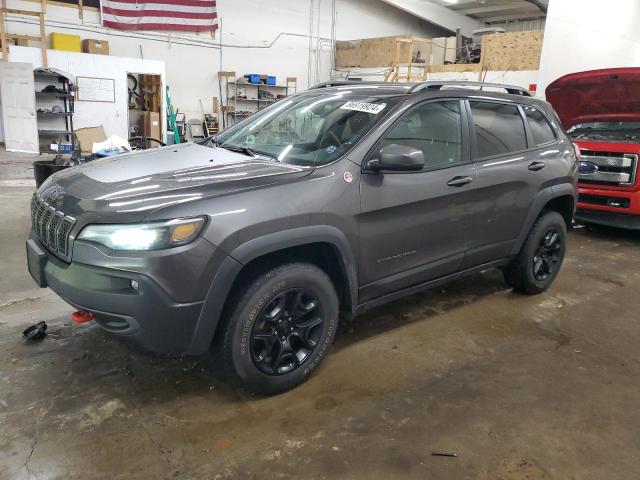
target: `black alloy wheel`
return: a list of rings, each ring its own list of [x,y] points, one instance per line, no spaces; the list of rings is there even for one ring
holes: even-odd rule
[[[565,218],[557,211],[548,211],[542,213],[535,223],[516,257],[503,270],[506,282],[515,292],[527,294],[538,294],[547,290],[553,282],[561,268],[566,250],[567,224]]]
[[[303,288],[291,288],[278,294],[263,307],[258,316],[252,330],[250,340],[250,351],[253,362],[260,371],[268,375],[284,375],[298,368],[309,358],[320,343],[324,325],[324,311],[317,297],[310,290]]]
[[[562,245],[562,235],[553,227],[547,230],[540,241],[539,245],[534,254],[533,263],[533,275],[537,281],[545,281],[549,276],[553,274],[558,267]]]

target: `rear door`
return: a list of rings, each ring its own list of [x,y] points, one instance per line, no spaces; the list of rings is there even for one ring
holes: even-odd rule
[[[541,190],[547,181],[555,178],[550,161],[559,152],[555,135],[541,111],[534,107],[516,105],[512,102],[492,100],[470,100],[467,105],[471,122],[470,126],[472,155],[477,169],[476,200],[472,206],[473,229],[469,236],[469,247],[463,267],[471,267],[503,258],[511,254],[537,193]],[[535,129],[528,126],[530,122],[535,125]]]
[[[401,117],[383,136],[371,155],[376,155],[380,148],[390,144],[406,145],[422,150],[425,157],[425,168],[418,172],[363,172],[361,179],[360,254],[359,272],[361,284],[360,299],[364,301],[398,290],[455,272],[459,269],[466,248],[467,230],[470,225],[469,209],[472,198],[470,186],[475,177],[475,168],[471,161],[468,146],[468,125],[464,103],[457,99],[426,102],[415,106]]]

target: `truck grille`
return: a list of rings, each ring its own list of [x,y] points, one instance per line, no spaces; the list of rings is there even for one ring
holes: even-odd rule
[[[580,160],[581,166],[581,170],[578,175],[579,182],[585,184],[596,184],[614,186],[629,186],[635,183],[638,159],[638,155],[634,154],[628,154],[617,152],[609,152],[587,151],[582,150]],[[583,170],[582,166],[585,165]]]
[[[31,203],[31,209],[32,229],[35,234],[43,245],[50,251],[60,258],[67,260],[69,256],[69,241],[71,230],[76,221],[73,217],[65,216],[62,212],[58,211],[42,199],[38,194],[34,194]]]

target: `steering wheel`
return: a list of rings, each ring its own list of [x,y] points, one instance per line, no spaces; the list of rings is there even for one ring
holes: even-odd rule
[[[341,146],[343,142],[342,142],[336,134],[336,133],[330,130],[329,129],[326,133],[325,131],[325,138],[322,140],[326,140],[326,138],[327,136],[332,138],[335,142],[337,147],[338,146]],[[324,141],[321,143],[325,143]]]

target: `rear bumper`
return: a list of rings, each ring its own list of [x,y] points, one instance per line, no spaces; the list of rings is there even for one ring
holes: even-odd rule
[[[37,239],[30,238],[27,243],[28,255],[33,259],[34,249],[41,262],[41,272],[40,279],[33,271],[37,262],[31,261],[29,267],[36,282],[49,287],[74,308],[90,312],[94,315],[95,322],[103,329],[115,334],[131,338],[147,350],[162,353],[182,353],[188,350],[196,334],[198,321],[204,301],[177,302],[157,283],[144,273],[107,268],[74,261],[66,263],[44,249]],[[175,278],[176,282],[191,283],[195,279]],[[137,282],[137,288],[132,287],[132,281]]]

